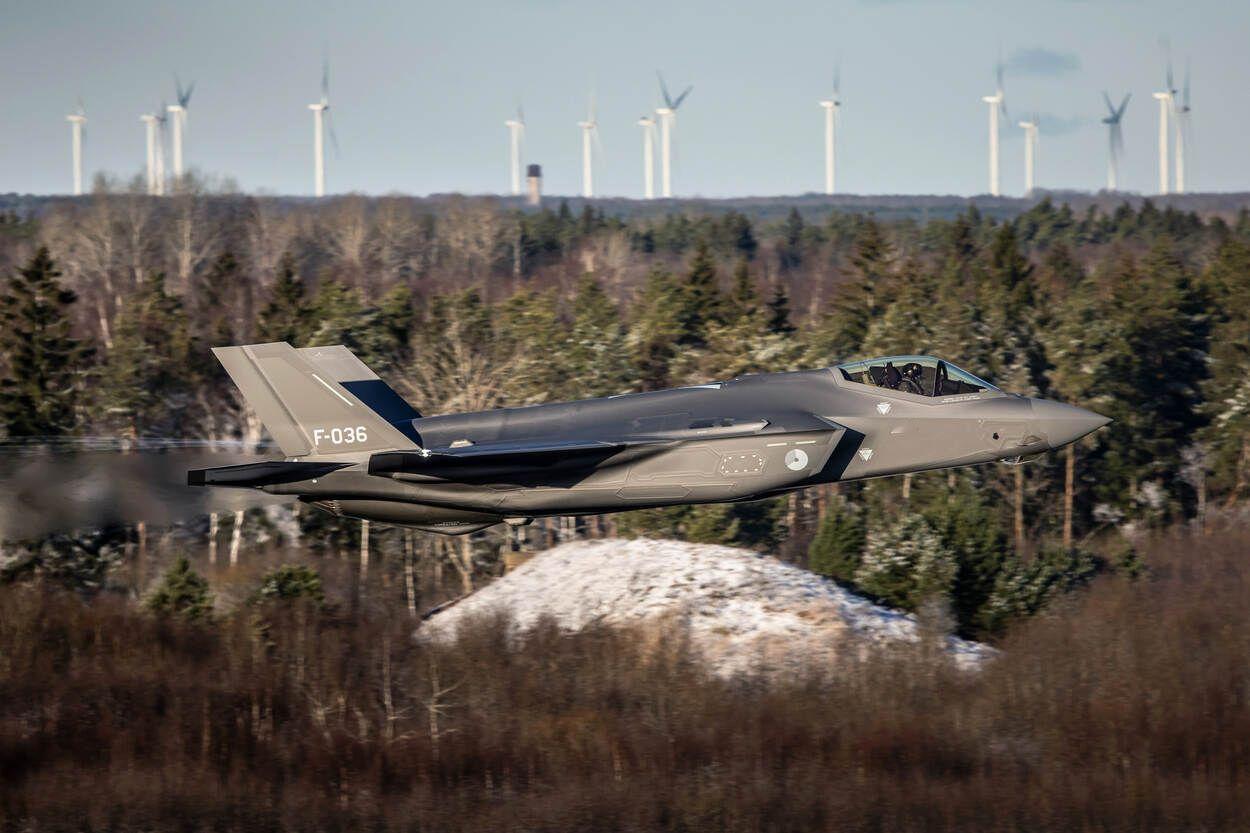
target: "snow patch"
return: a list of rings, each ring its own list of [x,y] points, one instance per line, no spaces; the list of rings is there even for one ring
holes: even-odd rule
[[[562,628],[573,632],[594,624],[621,626],[676,624],[688,633],[692,646],[717,673],[727,677],[753,670],[780,671],[833,665],[840,657],[894,644],[916,643],[922,636],[915,616],[878,606],[817,575],[764,555],[729,547],[662,540],[575,541],[538,554],[523,565],[428,620],[418,632],[420,638],[440,639],[452,636],[463,622],[481,616],[504,614],[520,632],[533,627],[541,618],[550,617]],[[961,667],[975,668],[995,652],[990,647],[949,636],[944,649]]]

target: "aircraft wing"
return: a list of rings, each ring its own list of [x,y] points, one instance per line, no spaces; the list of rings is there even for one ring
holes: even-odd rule
[[[645,454],[645,449],[658,449],[672,445],[672,439],[653,439],[612,441],[590,440],[549,440],[488,443],[430,450],[384,452],[372,454],[369,463],[369,473],[376,475],[406,474],[455,477],[472,472],[477,473],[558,468],[590,467],[631,449]]]

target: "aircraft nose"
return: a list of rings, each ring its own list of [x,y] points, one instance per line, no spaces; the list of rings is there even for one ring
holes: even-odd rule
[[[1089,410],[1059,402],[1041,399],[1031,399],[1034,429],[1046,438],[1051,449],[1059,449],[1110,423],[1111,419]]]

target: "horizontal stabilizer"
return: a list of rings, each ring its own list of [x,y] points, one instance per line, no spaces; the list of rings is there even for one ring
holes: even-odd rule
[[[345,463],[270,461],[263,461],[255,463],[191,470],[187,472],[187,484],[194,486],[217,486],[250,488],[315,479],[352,464]]]

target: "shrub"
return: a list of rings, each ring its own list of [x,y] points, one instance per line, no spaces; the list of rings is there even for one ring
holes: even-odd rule
[[[851,582],[860,566],[866,543],[866,532],[861,510],[839,495],[831,504],[808,551],[809,566],[813,571],[845,584]]]
[[[203,620],[211,616],[213,608],[213,599],[207,580],[192,569],[187,558],[181,557],[165,574],[159,586],[147,599],[146,606],[150,611],[163,616],[175,616],[191,621]]]
[[[264,576],[255,594],[257,601],[306,599],[321,604],[324,600],[324,595],[321,577],[317,571],[304,565],[282,565]]]
[[[862,563],[855,573],[855,583],[863,590],[887,605],[915,611],[923,601],[932,597],[950,597],[957,567],[954,557],[923,517],[913,513],[904,513],[887,528],[868,534]]]

